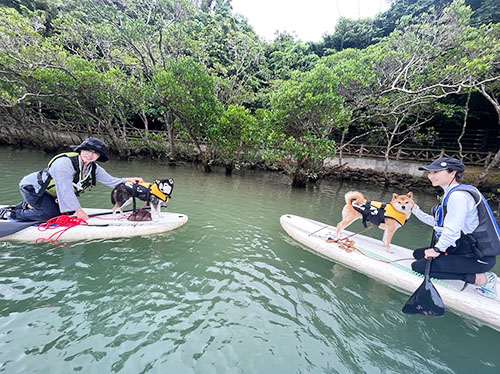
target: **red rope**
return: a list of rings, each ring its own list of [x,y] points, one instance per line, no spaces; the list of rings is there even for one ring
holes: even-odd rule
[[[79,218],[71,217],[67,215],[60,215],[62,216],[55,217],[49,220],[45,223],[40,225],[38,228],[39,231],[44,231],[61,228],[62,226],[62,229],[54,233],[48,238],[38,238],[35,243],[45,242],[49,242],[53,243],[58,241],[61,236],[68,230],[73,227],[81,225],[88,225],[87,221]]]
[[[40,238],[36,239],[35,243],[48,242],[52,243],[57,242],[64,233],[70,229],[77,226],[82,225],[88,225],[88,222],[82,219],[65,215],[60,215],[62,216],[55,217],[49,220],[45,223],[39,225],[38,230],[41,231],[45,231],[55,229],[62,227],[62,229],[54,233],[48,238]],[[106,220],[113,220],[113,218],[91,217]],[[147,204],[140,209],[141,210],[146,209]],[[127,219],[128,216],[118,218],[121,219]]]

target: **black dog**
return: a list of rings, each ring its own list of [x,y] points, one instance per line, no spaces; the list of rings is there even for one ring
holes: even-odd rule
[[[171,177],[167,179],[157,179],[152,183],[131,183],[127,182],[118,184],[113,190],[111,194],[111,200],[114,205],[113,210],[113,216],[116,220],[116,210],[120,210],[120,214],[123,214],[123,208],[128,205],[133,201],[134,203],[134,212],[136,211],[135,200],[137,198],[148,203],[151,208],[152,216],[153,220],[160,216],[161,201],[166,202],[171,198],[174,185],[174,181]]]

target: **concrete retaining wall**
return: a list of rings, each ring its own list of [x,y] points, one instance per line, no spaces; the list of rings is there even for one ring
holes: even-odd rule
[[[358,169],[371,169],[380,172],[384,172],[385,168],[385,160],[379,159],[362,158],[344,157],[342,159],[342,164],[349,168]],[[407,161],[402,161],[390,160],[388,170],[390,172],[411,175],[416,177],[420,177],[424,175],[425,171],[419,171],[418,167],[423,165],[423,163],[415,163]],[[330,167],[338,166],[339,162],[338,158],[327,158],[324,163],[325,166]]]

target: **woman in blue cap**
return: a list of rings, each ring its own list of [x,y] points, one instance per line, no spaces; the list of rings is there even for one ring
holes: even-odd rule
[[[434,237],[430,248],[415,249],[414,256],[416,260],[412,265],[412,269],[423,274],[427,259],[433,258],[430,276],[440,279],[458,279],[463,281],[467,284],[475,284],[478,292],[487,297],[496,298],[496,275],[491,272],[496,263],[496,256],[500,254],[500,230],[491,210],[484,196],[473,186],[460,184],[461,178],[466,166],[459,160],[454,158],[439,158],[431,164],[418,168],[429,172],[428,177],[434,187],[442,187],[444,194],[441,204],[434,209],[434,214],[430,215],[421,211],[418,206],[414,207],[413,212],[418,219],[434,228]]]
[[[86,220],[90,218],[81,207],[78,200],[80,194],[94,186],[98,182],[113,188],[118,184],[126,181],[135,182],[143,182],[142,178],[116,178],[107,173],[96,161],[103,162],[108,161],[105,143],[98,139],[90,137],[77,146],[72,146],[73,152],[61,153],[52,158],[45,169],[30,174],[24,177],[19,184],[21,194],[25,201],[14,208],[16,209],[0,211],[0,217],[6,219],[10,217],[18,221],[45,221],[62,214],[75,212],[77,217]]]

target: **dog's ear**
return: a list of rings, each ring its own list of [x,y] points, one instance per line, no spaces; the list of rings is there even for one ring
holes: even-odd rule
[[[398,198],[399,195],[395,193],[393,193],[392,199],[394,200]]]
[[[413,193],[413,192],[409,192],[407,195],[412,201],[414,196]]]
[[[161,181],[160,179],[155,179],[153,183],[158,185],[162,182]]]

